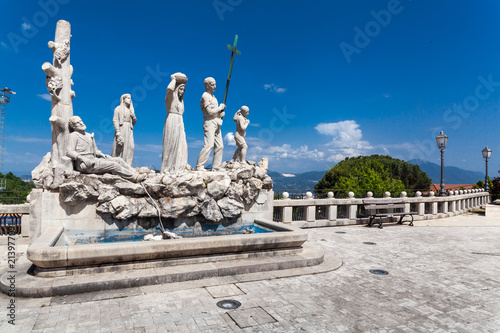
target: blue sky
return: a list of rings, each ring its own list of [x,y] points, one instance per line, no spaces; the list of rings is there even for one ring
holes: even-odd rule
[[[236,147],[232,138],[235,128],[232,116],[242,104],[249,106],[251,123],[247,130],[248,159],[257,160],[267,156],[272,170],[290,173],[327,169],[345,157],[359,155],[386,154],[407,160],[415,158],[441,163],[434,137],[442,130],[449,138],[445,164],[475,171],[484,171],[483,147],[488,146],[493,150],[489,175],[496,175],[500,162],[499,117],[500,93],[500,3],[496,1],[373,1],[260,1],[240,0],[176,1],[115,1],[43,0],[39,1],[11,1],[3,6],[0,36],[0,86],[6,86],[17,92],[6,111],[4,171],[31,171],[51,149],[50,105],[41,64],[52,61],[52,52],[46,44],[53,39],[57,21],[62,18],[72,24],[71,63],[74,68],[74,114],[82,117],[90,132],[94,132],[100,151],[110,154],[114,132],[111,121],[120,96],[130,92],[138,119],[134,132],[136,147],[133,166],[160,166],[163,126],[166,115],[164,103],[165,91],[172,73],[183,72],[189,77],[186,91],[184,120],[189,148],[189,162],[193,167],[203,144],[202,115],[199,104],[205,77],[213,76],[217,81],[216,97],[222,102],[231,53],[226,47],[239,34],[238,47],[243,54],[236,57],[227,102],[227,114],[222,129],[225,140],[224,160],[230,159]]]

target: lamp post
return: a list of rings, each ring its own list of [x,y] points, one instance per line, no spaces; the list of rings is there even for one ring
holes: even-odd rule
[[[441,131],[439,135],[436,138],[437,145],[440,150],[441,154],[441,181],[440,186],[441,188],[439,192],[439,196],[446,196],[445,190],[444,177],[444,151],[447,145],[448,137]]]
[[[492,150],[491,150],[486,146],[482,151],[483,158],[485,158],[486,167],[485,184],[485,189],[488,193],[489,189],[488,172],[488,160],[491,156]]]

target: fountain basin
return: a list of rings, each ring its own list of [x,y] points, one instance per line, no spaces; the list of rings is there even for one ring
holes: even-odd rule
[[[299,248],[307,239],[307,232],[290,228],[284,225],[261,219],[254,222],[258,226],[272,230],[275,232],[266,233],[244,234],[189,238],[142,242],[124,242],[59,246],[55,246],[64,231],[62,226],[49,227],[27,250],[27,258],[39,268],[58,268],[99,265],[104,264],[167,259],[172,258],[181,258],[222,254],[239,253],[270,250],[277,250]]]

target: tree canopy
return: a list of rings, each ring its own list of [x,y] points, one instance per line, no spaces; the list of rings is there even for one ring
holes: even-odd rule
[[[331,168],[315,186],[316,192],[326,192],[333,189],[342,189],[347,191],[351,190],[357,194],[363,195],[367,191],[371,191],[376,195],[380,195],[386,191],[390,191],[394,194],[399,194],[403,189],[412,192],[418,190],[429,190],[432,181],[425,172],[420,169],[418,165],[411,164],[405,161],[382,155],[372,155],[347,158]]]
[[[20,178],[16,176],[11,172],[8,172],[5,176],[0,172],[0,179],[6,179],[6,189],[0,192],[0,203],[10,204],[25,203],[26,201],[26,197],[36,185],[24,181]]]

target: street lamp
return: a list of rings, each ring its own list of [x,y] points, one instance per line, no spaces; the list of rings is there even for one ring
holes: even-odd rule
[[[486,164],[486,168],[485,185],[485,189],[488,193],[489,189],[488,172],[488,159],[491,157],[492,151],[486,146],[482,151],[483,158],[485,158]]]
[[[441,154],[441,181],[440,186],[441,188],[439,192],[439,196],[446,196],[445,190],[444,177],[444,151],[447,145],[448,137],[441,131],[439,135],[436,138],[437,145],[440,150]]]

